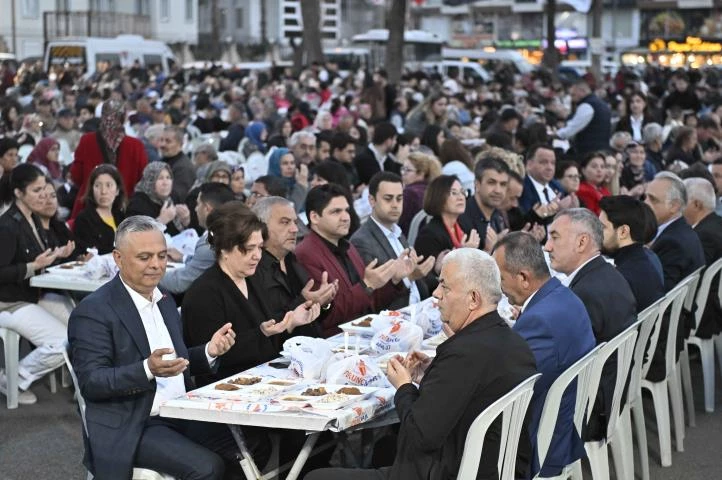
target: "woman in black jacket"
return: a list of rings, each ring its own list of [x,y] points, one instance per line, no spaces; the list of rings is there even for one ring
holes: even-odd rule
[[[320,312],[320,305],[307,302],[286,313],[283,319],[270,319],[270,313],[263,300],[263,292],[257,290],[247,278],[255,273],[256,268],[260,261],[266,226],[240,202],[233,201],[220,206],[211,213],[207,221],[209,234],[208,240],[215,252],[217,261],[196,280],[185,294],[181,310],[185,342],[189,347],[204,344],[212,337],[215,327],[231,322],[237,336],[234,346],[221,358],[217,374],[195,379],[199,385],[204,385],[248,369],[277,357],[284,340],[293,333],[304,334],[314,330],[315,325],[307,325],[317,318]]]
[[[100,164],[92,171],[88,183],[88,187],[84,200],[84,208],[75,220],[74,227],[76,239],[76,254],[84,256],[89,248],[96,248],[99,254],[107,254],[113,251],[115,234],[117,227],[124,218],[125,194],[122,179],[116,167],[110,164]]]
[[[173,185],[173,177],[171,167],[163,161],[149,163],[145,168],[141,179],[136,186],[126,210],[126,217],[137,215],[146,215],[154,218],[166,226],[166,233],[172,236],[178,234],[190,224],[190,213],[186,205],[173,203],[171,196]]]
[[[37,347],[20,361],[19,376],[19,404],[33,404],[38,400],[29,388],[31,383],[64,364],[63,353],[69,310],[49,294],[30,286],[29,279],[51,265],[69,256],[75,247],[71,242],[62,247],[52,248],[42,233],[42,226],[36,212],[42,209],[47,199],[46,180],[42,171],[32,164],[20,164],[11,171],[9,181],[0,192],[3,201],[12,199],[11,206],[0,218],[0,326],[14,330]],[[5,374],[0,374],[0,392],[7,394]]]

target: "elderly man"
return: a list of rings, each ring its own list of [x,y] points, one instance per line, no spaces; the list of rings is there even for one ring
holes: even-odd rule
[[[664,135],[664,129],[659,123],[649,123],[643,127],[643,139],[642,141],[645,147],[646,155],[646,160],[653,165],[656,171],[660,172],[664,170],[664,157],[663,153]]]
[[[587,153],[606,149],[611,135],[611,111],[609,105],[594,94],[585,79],[580,79],[570,88],[570,93],[573,103],[577,106],[572,118],[568,120],[565,127],[557,131],[557,136],[563,139],[573,139],[572,145],[577,155],[582,156]]]
[[[309,300],[322,306],[327,311],[338,290],[338,280],[328,283],[328,272],[322,272],[320,284],[314,290],[315,282],[295,257],[298,230],[297,219],[293,203],[283,197],[272,196],[262,198],[255,203],[252,210],[267,227],[267,237],[264,242],[262,257],[254,275],[250,279],[258,291],[264,292],[265,303],[271,313],[271,318],[283,318],[284,314]],[[307,327],[317,328],[315,323]]]
[[[297,162],[300,164],[304,164],[310,167],[316,162],[316,137],[313,133],[306,131],[298,131],[293,134],[288,141],[288,146]]]
[[[172,196],[176,203],[180,203],[184,202],[187,195],[196,179],[195,169],[192,162],[182,150],[183,140],[183,130],[176,126],[166,126],[161,136],[160,149],[162,160],[168,164],[171,168],[173,176],[173,183]]]
[[[685,219],[699,237],[704,253],[706,266],[709,266],[722,257],[722,218],[714,213],[716,199],[714,189],[708,180],[701,178],[688,178],[683,181],[688,195],[688,201],[684,213]],[[722,331],[722,308],[720,308],[719,296],[715,294],[719,288],[720,277],[718,275],[712,282],[708,299],[700,325],[697,330],[696,335],[701,338],[708,338]]]
[[[343,478],[348,480],[383,479],[456,478],[469,428],[479,413],[536,371],[533,356],[526,342],[509,328],[496,311],[501,292],[499,268],[488,254],[478,249],[463,248],[452,251],[444,258],[438,287],[433,294],[438,300],[442,320],[454,335],[437,348],[436,357],[432,359],[419,352],[413,352],[403,360],[398,357],[389,361],[387,377],[397,389],[394,402],[400,421],[397,454],[392,466],[375,470],[352,470],[334,469],[318,470],[306,476],[306,480],[319,480]],[[499,422],[495,422],[486,436],[476,478],[498,478],[497,463],[499,447]],[[522,443],[519,454],[525,454],[528,445]],[[516,470],[526,470],[519,461]]]
[[[429,296],[429,290],[424,280],[434,266],[436,258],[432,257],[425,259],[417,257],[413,249],[409,250],[408,242],[397,223],[403,211],[403,189],[401,177],[391,172],[379,172],[373,176],[369,184],[369,199],[372,209],[370,219],[363,223],[350,239],[351,243],[357,248],[366,265],[375,259],[382,264],[388,261],[400,258],[414,263],[414,268],[410,275],[402,280],[409,291],[409,296],[400,296],[388,306],[392,309],[401,308],[412,303],[416,303]]]
[[[236,341],[230,322],[218,330],[207,344],[189,349],[184,345],[180,321],[175,302],[157,288],[167,264],[167,246],[162,232],[163,226],[150,217],[134,216],[126,219],[118,226],[113,255],[120,272],[115,278],[84,299],[72,313],[68,328],[70,351],[80,390],[86,401],[87,430],[85,464],[96,478],[125,480],[131,478],[133,466],[148,468],[179,478],[222,479],[224,474],[224,459],[231,464],[236,449],[228,430],[222,425],[159,418],[159,407],[162,402],[185,393],[192,385],[190,375],[214,371],[217,357],[225,354]]]
[[[207,175],[210,164],[218,159],[218,154],[213,144],[203,143],[196,147],[193,153],[192,163],[196,171],[196,182],[203,182]]]
[[[629,285],[620,272],[604,260],[600,254],[603,243],[603,227],[599,219],[589,210],[582,208],[562,210],[556,216],[549,228],[549,236],[544,248],[549,254],[552,269],[567,276],[561,282],[570,288],[582,301],[588,312],[597,344],[609,341],[636,320],[636,302]],[[612,357],[604,366],[599,392],[584,437],[586,439],[600,439],[606,435],[606,427],[611,405],[616,376],[616,357]]]
[[[168,271],[161,280],[160,286],[176,295],[182,295],[202,273],[215,263],[216,258],[208,242],[208,233],[206,230],[196,243],[193,255],[183,259],[186,267]],[[210,182],[200,186],[195,210],[198,220],[198,224],[205,229],[209,215],[217,208],[227,202],[233,201],[235,196],[228,186],[220,183]]]
[[[535,385],[531,408],[529,431],[533,449],[533,475],[539,472],[536,442],[539,423],[547,392],[559,375],[594,348],[596,344],[588,314],[580,299],[557,279],[551,277],[539,240],[527,232],[512,232],[500,240],[494,247],[493,255],[500,269],[502,289],[513,305],[521,306],[521,311],[513,327],[527,342],[535,356],[537,369],[544,375]],[[552,477],[560,474],[563,468],[584,456],[584,446],[573,422],[576,394],[575,388],[569,388],[562,398],[551,444],[541,473],[541,477]]]
[[[600,202],[600,213],[599,218],[603,226],[603,252],[614,259],[616,267],[629,283],[636,300],[638,313],[647,308],[665,294],[663,281],[649,255],[656,255],[644,247],[645,229],[645,211],[648,207],[642,202],[631,197],[622,195],[602,198]]]

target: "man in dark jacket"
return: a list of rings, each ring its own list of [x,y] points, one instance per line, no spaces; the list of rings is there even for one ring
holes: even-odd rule
[[[162,157],[162,161],[166,162],[171,168],[173,176],[173,182],[172,197],[176,203],[183,203],[187,195],[196,179],[196,173],[193,164],[186,154],[182,151],[183,139],[183,132],[179,127],[173,126],[167,126],[164,130],[161,138],[160,149]]]
[[[397,390],[394,400],[400,423],[397,454],[392,466],[376,470],[358,470],[328,469],[315,471],[306,476],[307,480],[338,479],[451,479],[457,476],[468,431],[472,423],[482,411],[536,371],[534,358],[525,341],[508,327],[496,310],[501,294],[499,270],[492,258],[481,250],[465,248],[452,251],[443,260],[439,286],[434,293],[439,302],[441,318],[454,334],[438,348],[434,359],[415,351],[404,360],[390,359],[387,376]],[[499,422],[495,422],[486,435],[476,479],[498,478]],[[528,441],[521,441],[520,454],[528,452]],[[517,462],[517,471],[526,467]]]
[[[611,111],[609,105],[593,94],[590,87],[584,79],[579,79],[570,90],[570,94],[576,106],[574,114],[567,122],[566,126],[557,132],[557,136],[563,139],[572,139],[572,145],[576,154],[580,156],[590,152],[607,149],[609,145],[609,139],[611,135]]]
[[[379,171],[390,171],[394,173],[400,174],[401,165],[394,160],[389,155],[396,144],[397,134],[396,128],[390,123],[386,122],[381,122],[375,126],[372,141],[366,149],[357,154],[353,161],[353,163],[358,173],[360,184],[368,184],[372,176]]]

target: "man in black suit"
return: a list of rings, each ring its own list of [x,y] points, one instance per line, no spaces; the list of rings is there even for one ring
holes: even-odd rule
[[[467,198],[465,211],[459,218],[459,223],[466,233],[475,228],[481,239],[480,247],[489,253],[497,241],[498,234],[505,229],[503,216],[500,209],[505,199],[509,182],[509,166],[499,158],[489,157],[479,161],[474,168],[475,180],[475,188],[474,195]]]
[[[379,171],[389,171],[395,173],[400,174],[401,165],[391,158],[389,155],[394,148],[397,138],[397,130],[390,122],[381,122],[375,126],[372,141],[365,150],[356,155],[353,162],[359,177],[359,184],[368,184],[372,176]]]
[[[604,260],[600,253],[603,242],[603,227],[599,219],[590,210],[583,208],[576,208],[560,211],[549,228],[549,236],[544,248],[550,254],[551,268],[567,276],[561,282],[566,285],[581,299],[589,314],[594,335],[598,344],[612,339],[636,320],[636,301],[629,285],[620,272]],[[598,395],[586,431],[582,436],[586,439],[600,439],[606,435],[607,419],[610,411],[616,378],[616,356],[612,356],[604,366]]]
[[[395,173],[387,172],[379,172],[373,176],[369,184],[369,201],[372,207],[370,219],[360,226],[350,239],[351,243],[356,247],[366,265],[376,259],[380,265],[390,260],[399,258],[413,263],[414,267],[410,275],[402,280],[408,290],[408,295],[400,295],[387,307],[391,309],[397,309],[424,299],[429,296],[429,290],[424,280],[434,266],[436,259],[432,256],[425,259],[418,257],[413,249],[409,249],[408,242],[397,223],[402,213],[403,201],[403,189],[401,177]]]
[[[131,216],[118,226],[114,256],[120,272],[115,278],[84,299],[71,314],[68,327],[70,351],[80,390],[86,401],[85,465],[98,479],[125,480],[131,478],[133,467],[143,467],[169,474],[176,478],[224,479],[224,460],[232,465],[237,449],[228,429],[224,425],[160,418],[159,404],[192,389],[191,374],[209,373],[217,368],[216,358],[227,352],[236,341],[230,322],[218,330],[206,344],[188,350],[183,342],[180,320],[176,305],[171,296],[163,293],[156,287],[166,269],[167,251],[162,225],[150,217]]]
[[[441,318],[454,335],[438,347],[436,357],[432,359],[419,352],[413,352],[404,359],[395,358],[389,361],[387,376],[397,390],[394,400],[400,423],[397,454],[392,466],[374,470],[354,470],[332,469],[318,470],[306,476],[306,480],[319,480],[343,478],[349,480],[374,479],[415,479],[424,478],[443,479],[456,478],[459,468],[469,427],[482,411],[536,371],[534,357],[524,339],[510,329],[496,311],[501,296],[500,273],[493,259],[480,249],[462,248],[451,252],[444,258],[438,288],[433,292],[439,303]],[[476,478],[498,478],[497,465],[499,446],[499,422],[495,422],[486,435]],[[530,453],[527,441],[520,444],[520,456]],[[526,466],[517,461],[517,470],[525,470]]]
[[[710,182],[703,178],[689,178],[684,180],[685,187],[688,195],[688,201],[684,213],[685,219],[692,227],[699,238],[702,245],[705,257],[705,263],[708,267],[722,257],[722,217],[715,214],[716,198],[714,188]],[[722,331],[722,310],[717,293],[720,279],[719,274],[712,282],[706,306],[699,326],[695,334],[701,338],[710,338]]]
[[[651,305],[665,294],[663,279],[658,273],[649,256],[656,254],[647,251],[643,244],[645,231],[645,214],[644,209],[649,208],[642,202],[629,196],[620,195],[602,198],[600,202],[601,211],[599,217],[604,229],[603,252],[613,258],[617,268],[629,283],[637,303],[637,312],[639,313]]]

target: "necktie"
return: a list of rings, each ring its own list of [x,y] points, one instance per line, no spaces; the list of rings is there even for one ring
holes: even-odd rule
[[[545,198],[547,204],[550,203],[550,199],[548,189],[549,188],[545,187],[543,189],[543,194]]]

